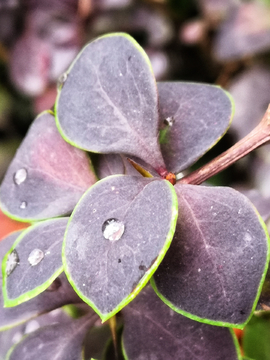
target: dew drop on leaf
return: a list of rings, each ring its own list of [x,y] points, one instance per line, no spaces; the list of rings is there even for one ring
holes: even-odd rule
[[[168,118],[164,119],[164,124],[171,127],[174,123],[175,121],[174,117],[170,116],[172,117],[166,117]]]
[[[27,206],[27,202],[26,201],[22,201],[20,205],[20,209],[25,209]]]
[[[61,89],[67,79],[67,75],[68,76],[66,72],[64,73],[63,74],[59,76],[57,83],[57,88],[60,89]]]
[[[35,266],[41,262],[44,257],[44,252],[42,250],[38,249],[33,249],[35,250],[32,250],[28,258],[28,262],[29,262],[31,266]]]
[[[28,174],[26,169],[24,168],[22,168],[18,170],[14,173],[13,179],[15,184],[18,185],[22,184],[26,179]]]
[[[119,220],[114,218],[110,218],[103,223],[102,227],[102,231],[104,238],[109,240],[111,241],[115,241],[120,239],[124,233],[125,227],[123,222]]]
[[[14,249],[9,255],[7,259],[6,266],[6,275],[9,276],[14,270],[17,266],[19,262],[19,257],[17,251]]]

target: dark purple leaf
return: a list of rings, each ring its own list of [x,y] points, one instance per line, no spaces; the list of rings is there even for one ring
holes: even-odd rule
[[[156,169],[164,168],[164,163],[158,142],[158,124],[157,91],[154,77],[151,68],[150,62],[143,50],[131,37],[126,34],[117,33],[98,38],[84,48],[67,72],[67,78],[59,93],[56,103],[56,109],[57,123],[62,136],[73,145],[86,150],[101,153],[123,153],[140,157]]]
[[[112,334],[111,333],[110,327],[108,323],[99,326],[95,326],[90,329],[85,339],[84,352],[83,350],[84,358],[86,360],[94,359],[97,360],[103,360],[106,350],[108,343],[111,339]]]
[[[8,358],[10,360],[36,360],[37,358],[41,360],[82,360],[82,347],[85,336],[88,330],[94,323],[97,319],[96,315],[91,314],[76,320],[72,320],[68,323],[51,325],[43,327],[24,337],[11,351]]]
[[[64,305],[79,302],[80,300],[68,282],[64,273],[62,273],[50,286],[48,289],[36,297],[24,303],[12,308],[4,308],[2,291],[0,294],[0,331],[13,327],[41,314],[60,307]],[[2,263],[3,258],[21,232],[19,231],[8,236],[0,242],[0,263]],[[0,274],[0,288],[2,288],[2,271]]]
[[[216,86],[203,84],[172,82],[158,83],[160,122],[161,132],[160,137],[162,153],[168,170],[175,173],[179,172],[191,165],[207,151],[216,144],[229,127],[232,118],[233,106],[230,96],[223,90]]]
[[[155,178],[149,179],[141,177],[115,175],[101,180],[84,195],[76,207],[70,219],[67,229],[64,242],[63,257],[64,268],[69,280],[77,293],[87,303],[99,314],[104,322],[132,300],[147,282],[161,261],[170,244],[174,232],[177,215],[177,201],[173,187],[168,181]]]
[[[36,330],[42,326],[58,323],[64,323],[70,321],[70,317],[68,316],[66,312],[61,309],[56,309],[46,314],[42,315],[23,324],[21,324],[5,331],[0,331],[0,359],[2,360],[6,359],[6,355],[9,349],[20,341],[24,335]]]
[[[239,360],[241,359],[239,350],[236,346],[236,341],[233,335],[233,332],[226,328],[216,327],[191,320],[173,311],[163,303],[155,294],[151,287],[146,287],[134,301],[123,310],[124,316],[124,321],[123,344],[126,360],[139,360],[143,359],[168,360]]]
[[[36,118],[23,142],[17,151],[16,155],[11,163],[0,188],[1,207],[4,212],[13,218],[25,221],[33,220],[39,220],[64,215],[70,213],[82,195],[95,181],[95,176],[91,170],[88,158],[86,154],[80,150],[73,147],[64,141],[58,132],[55,123],[53,115],[49,112],[45,112]]]
[[[57,277],[61,274],[63,270],[61,253],[65,230],[68,222],[68,218],[60,218],[41,222],[25,230],[16,240],[11,248],[6,255],[3,261],[3,293],[5,306],[15,306],[36,296],[49,287]],[[15,252],[17,259],[14,259]]]
[[[179,207],[179,217],[177,223],[175,235],[170,248],[154,276],[153,285],[161,298],[176,311],[197,320],[213,324],[242,328],[249,319],[258,299],[269,261],[268,236],[266,229],[256,210],[245,196],[230,188],[220,187],[209,187],[177,184],[175,188],[178,197]]]

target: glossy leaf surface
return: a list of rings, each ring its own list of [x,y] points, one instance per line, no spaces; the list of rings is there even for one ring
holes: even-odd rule
[[[233,334],[226,328],[216,327],[191,320],[173,311],[161,301],[150,287],[146,287],[133,302],[123,309],[125,325],[123,335],[123,344],[126,360],[154,359],[157,360],[192,360],[196,359],[201,360],[239,360],[241,359],[235,346]]]
[[[64,215],[70,213],[83,193],[95,182],[95,177],[91,170],[87,155],[82,151],[73,147],[62,139],[56,127],[53,115],[49,112],[45,112],[36,118],[19,148],[13,160],[10,165],[0,188],[0,198],[2,210],[10,216],[22,220],[39,220]]]
[[[232,118],[233,108],[232,100],[226,92],[217,86],[202,84],[174,82],[158,82],[159,106],[161,133],[160,137],[162,153],[168,170],[175,173],[179,172],[191,165],[214,145],[215,145],[229,127]],[[168,123],[171,125],[165,125],[164,121]]]
[[[99,314],[103,321],[110,317],[131,301],[147,282],[161,261],[170,244],[174,232],[177,215],[177,199],[172,185],[167,181],[154,178],[150,179],[137,177],[116,175],[102,180],[93,186],[82,198],[76,207],[70,219],[64,241],[63,258],[64,269],[69,280],[78,294],[87,303]],[[111,226],[116,226],[117,230],[116,234],[117,238],[110,240],[107,235]],[[110,223],[113,219],[119,221]],[[109,228],[103,226],[109,223]]]
[[[58,218],[60,219],[47,220],[34,225],[26,230],[18,237],[13,245],[4,258],[2,266],[3,276],[3,293],[5,306],[15,306],[36,296],[49,287],[56,278],[60,275],[63,270],[61,252],[64,235],[67,224],[69,218]],[[18,263],[9,275],[7,273],[7,265],[10,261],[10,257],[15,250],[18,257]]]
[[[255,307],[269,261],[268,236],[266,229],[255,209],[246,197],[231,188],[219,187],[209,187],[177,184],[175,188],[178,197],[179,207],[179,217],[177,223],[175,235],[170,248],[158,270],[155,274],[153,284],[157,292],[167,304],[177,311],[197,320],[218,325],[241,327],[246,323]]]
[[[76,320],[72,320],[68,323],[63,324],[59,324],[43,327],[30,334],[23,338],[21,342],[17,345],[16,345],[7,358],[7,360],[15,360],[19,359],[24,360],[36,360],[37,358],[41,360],[82,360],[82,344],[87,331],[94,323],[97,319],[97,315],[89,315]]]
[[[57,124],[63,137],[74,145],[87,150],[100,153],[124,153],[140,157],[155,168],[164,167],[164,164],[157,139],[158,127],[157,90],[149,59],[141,47],[127,34],[117,33],[100,37],[86,46],[79,55],[67,72],[67,78],[57,98],[56,105]]]
[[[41,314],[71,303],[79,302],[80,300],[68,282],[64,273],[63,272],[49,288],[34,298],[24,303],[12,308],[4,308],[3,297],[2,291],[0,293],[0,331],[4,330],[17,325],[37,316]],[[21,232],[16,232],[1,240],[0,245],[0,259],[1,263],[7,251],[10,249],[14,242]],[[0,288],[2,289],[2,271],[0,274]]]

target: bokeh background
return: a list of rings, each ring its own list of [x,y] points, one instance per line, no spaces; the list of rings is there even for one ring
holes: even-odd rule
[[[235,114],[231,128],[221,141],[197,163],[195,167],[202,165],[228,148],[254,128],[260,121],[270,101],[270,0],[255,0],[251,1],[237,0],[0,0],[0,180],[2,179],[11,159],[33,120],[38,113],[53,107],[56,95],[57,82],[80,50],[83,45],[100,35],[110,32],[127,32],[137,40],[148,54],[157,80],[202,82],[220,85],[231,93],[235,102]],[[269,224],[270,210],[270,145],[265,145],[209,181],[216,185],[229,185],[247,194],[257,207],[264,220]],[[245,333],[244,340],[242,332],[238,334],[247,355],[256,360],[270,360],[270,328],[268,308],[266,304],[264,316],[253,318]],[[0,211],[0,239],[10,232],[27,225],[8,219]]]

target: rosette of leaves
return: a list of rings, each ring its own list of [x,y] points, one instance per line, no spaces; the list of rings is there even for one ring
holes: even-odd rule
[[[168,82],[156,84],[149,60],[141,47],[127,34],[117,33],[100,37],[86,46],[63,76],[60,84],[54,112],[46,112],[37,117],[12,161],[0,189],[1,208],[6,214],[19,220],[38,222],[18,236],[2,262],[4,306],[21,306],[43,295],[64,270],[68,280],[79,297],[95,311],[104,322],[124,308],[124,357],[132,360],[144,358],[173,359],[176,352],[179,359],[206,359],[217,359],[220,352],[225,359],[241,359],[229,327],[244,327],[254,311],[265,276],[269,259],[268,234],[257,211],[245,196],[230,188],[201,186],[176,182],[176,174],[189,167],[217,142],[227,130],[232,119],[233,107],[230,96],[219,87],[203,84]],[[95,170],[101,180],[97,182],[86,152],[95,153]],[[152,285],[160,300],[149,287],[133,301],[150,279]],[[27,349],[32,336],[23,339],[19,349]],[[131,339],[133,332],[142,332],[135,342]],[[126,158],[131,158],[138,173],[130,165]],[[41,343],[47,337],[40,331]],[[215,334],[217,341],[211,341],[211,333]],[[105,354],[100,349],[95,354]]]

